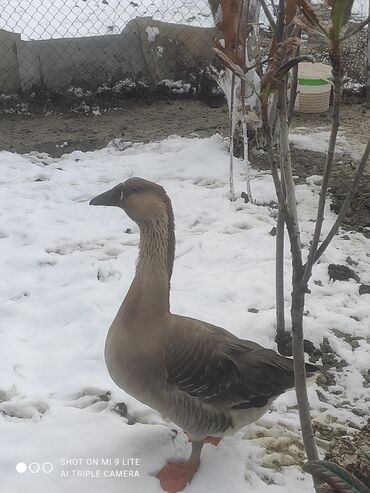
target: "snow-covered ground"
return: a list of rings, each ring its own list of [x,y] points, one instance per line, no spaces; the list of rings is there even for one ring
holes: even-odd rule
[[[140,492],[161,493],[159,483],[153,476],[167,461],[185,459],[191,449],[182,431],[162,421],[159,415],[127,395],[113,384],[105,368],[103,350],[107,330],[133,277],[138,241],[138,228],[118,209],[89,207],[88,200],[134,174],[163,184],[172,200],[176,219],[177,249],[171,296],[172,311],[202,319],[224,327],[243,337],[274,349],[274,237],[268,234],[276,222],[268,205],[245,204],[240,198],[232,204],[227,197],[228,152],[225,143],[218,135],[205,139],[173,138],[145,145],[137,144],[123,151],[113,145],[95,152],[74,152],[57,159],[35,154],[23,156],[1,151],[0,296],[0,491],[6,493],[57,493]],[[331,393],[321,389],[327,403],[319,401],[314,387],[309,390],[314,419],[323,421],[332,416],[340,423],[361,426],[366,418],[351,413],[350,407],[365,411],[370,389],[364,388],[362,373],[369,368],[370,348],[365,339],[370,336],[369,295],[359,296],[357,282],[328,282],[327,263],[343,263],[349,254],[358,264],[356,270],[364,283],[370,284],[370,241],[360,234],[348,234],[349,241],[338,236],[314,270],[311,294],[307,296],[305,335],[317,345],[326,337],[333,348],[349,365],[339,374]],[[294,392],[289,392],[275,401],[273,408],[260,422],[225,440],[217,447],[205,446],[200,470],[186,491],[190,493],[223,493],[227,491],[265,493],[313,492],[311,480],[295,464],[302,453],[299,447],[298,420]],[[303,243],[308,246],[318,189],[316,178],[297,188]],[[254,173],[252,188],[258,204],[266,204],[275,198],[270,173]],[[138,470],[139,478],[74,477],[73,474],[108,474],[127,469]],[[362,338],[356,348],[335,335],[333,328]],[[244,187],[244,170],[237,162],[235,182],[239,193]],[[115,403],[126,402],[129,414],[128,420],[113,411]],[[125,466],[122,462],[136,457],[141,464]],[[29,468],[23,473],[15,471],[20,462]],[[327,209],[326,231],[334,217]],[[289,278],[287,274],[287,304],[289,300]],[[43,465],[46,472],[29,472],[34,471]],[[278,469],[276,459],[287,466]]]
[[[0,0],[0,28],[13,31],[21,34],[23,39],[41,39],[90,36],[114,33],[120,33],[130,19],[140,16],[151,16],[157,20],[207,27],[211,27],[213,22],[207,0],[145,0],[141,1],[117,0]],[[369,6],[367,0],[355,0],[353,11],[362,18],[367,18]]]

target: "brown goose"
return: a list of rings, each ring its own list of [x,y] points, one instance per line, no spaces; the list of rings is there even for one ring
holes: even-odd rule
[[[175,245],[174,220],[171,202],[164,189],[159,185],[140,178],[131,178],[91,200],[89,204],[121,207],[140,227],[140,245],[135,277],[109,330],[105,348],[105,357],[108,370],[115,383],[138,400],[155,409],[185,430],[192,442],[192,453],[187,462],[179,464],[167,464],[157,475],[163,489],[170,492],[180,491],[186,487],[199,467],[201,450],[206,441],[216,444],[223,436],[234,433],[242,427],[259,419],[269,408],[275,398],[294,386],[293,361],[250,341],[240,339],[224,329],[199,320],[172,314],[169,305],[170,282],[174,260]],[[319,369],[308,363],[306,369],[309,376],[314,375]]]

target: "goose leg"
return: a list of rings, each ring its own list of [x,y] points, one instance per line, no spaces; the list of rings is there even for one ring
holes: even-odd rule
[[[211,444],[217,447],[222,439],[222,437],[207,436],[203,441],[204,444]],[[188,438],[189,442],[192,442],[192,440],[190,436],[185,432],[184,432]]]
[[[204,443],[207,443],[212,444],[212,445],[217,447],[222,439],[222,437],[207,436],[204,440]]]
[[[163,468],[159,472],[156,476],[159,479],[162,489],[170,493],[176,493],[183,490],[191,481],[198,469],[200,464],[200,456],[204,442],[192,442],[192,450],[189,460],[183,463],[178,463],[168,464]]]

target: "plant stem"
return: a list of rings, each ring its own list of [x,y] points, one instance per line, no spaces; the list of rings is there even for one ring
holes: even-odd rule
[[[340,58],[340,49],[339,44],[332,46],[331,53],[332,69],[334,93],[332,124],[323,176],[318,205],[315,227],[313,237],[305,267],[302,283],[307,284],[312,272],[312,268],[314,263],[319,242],[324,218],[324,213],[328,186],[331,175],[332,166],[334,159],[335,149],[339,125],[340,119],[341,94],[343,79]]]
[[[292,294],[291,316],[292,326],[292,345],[296,395],[303,439],[304,444],[308,460],[315,460],[319,458],[314,436],[311,418],[306,382],[304,354],[303,321],[303,315],[305,299],[305,292],[299,284],[302,276],[302,270],[293,262],[293,284],[294,286]]]
[[[275,279],[276,287],[276,310],[277,332],[276,340],[279,348],[279,341],[283,341],[285,333],[285,321],[284,298],[284,225],[285,225],[283,212],[279,205],[276,229],[276,275]]]
[[[303,272],[300,234],[296,204],[295,187],[293,179],[289,143],[289,130],[287,118],[287,85],[285,79],[279,85],[277,90],[278,98],[278,106],[280,125],[280,144],[281,166],[286,189],[287,219],[290,215],[291,224],[291,230],[290,236],[292,263],[292,297],[291,312],[292,334],[292,344],[295,384],[298,407],[304,445],[309,460],[319,459],[313,431],[307,390],[304,353],[303,322],[303,315],[305,299],[305,287],[301,284]]]
[[[265,1],[266,0],[261,0],[261,5],[265,15],[266,15],[272,31],[274,32],[272,33],[276,33],[276,24],[274,20],[273,16],[270,11]]]

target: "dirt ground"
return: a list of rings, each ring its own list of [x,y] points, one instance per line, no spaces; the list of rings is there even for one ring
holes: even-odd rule
[[[194,133],[201,137],[208,136],[218,132],[223,134],[227,132],[227,111],[226,107],[211,108],[205,104],[191,100],[169,100],[169,101],[138,104],[137,102],[129,102],[120,110],[105,112],[101,116],[72,114],[41,116],[0,115],[0,148],[21,153],[33,151],[46,152],[55,157],[74,150],[88,151],[105,147],[113,138],[123,138],[128,141],[139,142],[147,142],[161,139],[173,134],[184,136],[189,136]],[[56,147],[67,141],[68,145],[62,148]]]
[[[1,114],[0,119],[0,149],[19,153],[38,152],[45,152],[54,157],[76,150],[89,151],[105,147],[110,141],[116,138],[136,142],[147,142],[161,139],[173,134],[184,136],[205,137],[217,132],[228,136],[228,114],[226,106],[213,107],[195,100],[168,100],[149,103],[126,102],[123,107],[115,111],[108,111],[99,116],[68,113],[45,116],[39,115],[24,116]],[[370,111],[362,104],[343,106],[341,132],[351,145],[359,149],[365,144],[370,133]],[[358,230],[370,235],[370,165],[347,219],[347,228]],[[338,209],[348,188],[348,184],[356,166],[350,153],[343,153],[333,171],[332,188],[332,205],[334,210]],[[292,148],[294,172],[302,180],[311,175],[321,175],[325,156],[321,153]],[[292,128],[305,127],[308,132],[330,130],[330,112],[322,115],[295,115]],[[252,164],[259,168],[266,168],[268,164],[264,155],[252,152]]]

